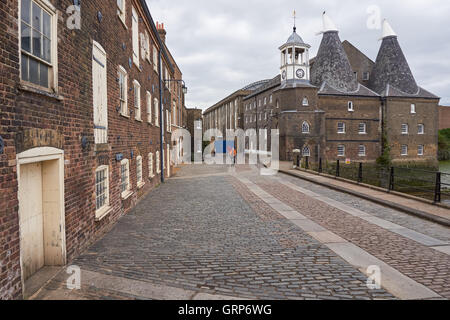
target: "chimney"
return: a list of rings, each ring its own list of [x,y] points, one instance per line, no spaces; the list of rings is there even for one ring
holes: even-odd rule
[[[167,34],[164,28],[164,23],[158,23],[157,21],[156,25],[159,35],[163,43],[165,43],[166,38],[166,34]]]

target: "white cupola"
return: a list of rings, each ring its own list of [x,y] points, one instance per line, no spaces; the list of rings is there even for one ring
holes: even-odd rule
[[[310,81],[309,50],[311,46],[305,43],[301,37],[296,32],[296,27],[294,23],[293,33],[288,39],[286,43],[282,45],[279,49],[281,52],[281,66],[280,68],[281,82],[294,81],[294,80],[301,81]]]

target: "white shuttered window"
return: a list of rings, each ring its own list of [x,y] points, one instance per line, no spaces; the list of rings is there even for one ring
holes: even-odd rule
[[[93,62],[92,66],[93,86],[93,99],[94,129],[95,143],[100,144],[107,143],[108,133],[107,95],[107,76],[106,57],[106,53],[99,43],[94,41],[93,48]]]

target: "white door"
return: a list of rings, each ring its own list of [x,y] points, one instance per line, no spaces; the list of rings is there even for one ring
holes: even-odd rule
[[[42,161],[35,163],[22,165],[20,169],[19,192],[20,237],[20,243],[24,281],[32,275],[44,266],[45,261],[44,250],[44,227],[42,193]]]

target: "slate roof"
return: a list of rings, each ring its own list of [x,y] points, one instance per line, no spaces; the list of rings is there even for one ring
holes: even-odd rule
[[[371,90],[363,85],[359,83],[358,82],[357,88],[353,91],[344,91],[333,87],[326,82],[324,82],[320,88],[318,94],[323,95],[337,95],[354,96],[375,97],[379,97],[379,94]]]
[[[358,90],[358,83],[352,69],[348,58],[343,47],[337,31],[329,31],[324,33],[318,53],[311,68],[311,83],[316,86],[320,87],[325,81],[330,86],[337,89],[341,92],[352,92]]]
[[[370,88],[379,93],[389,94],[389,90],[386,89],[388,85],[396,88],[405,94],[415,95],[419,92],[419,88],[416,82],[398,41],[397,36],[390,36],[383,39],[369,83]]]
[[[290,37],[289,37],[287,41],[283,46],[283,47],[289,45],[293,45],[293,44],[310,47],[309,45],[305,43],[301,36],[296,33],[296,28],[294,28],[293,32]]]
[[[421,87],[418,86],[416,92],[412,94],[404,92],[401,90],[389,84],[387,84],[385,88],[380,94],[381,96],[386,97],[395,97],[416,98],[424,98],[435,99],[439,99],[439,97],[426,90]]]

